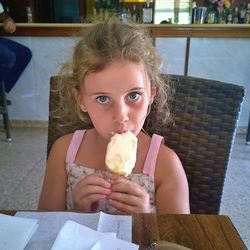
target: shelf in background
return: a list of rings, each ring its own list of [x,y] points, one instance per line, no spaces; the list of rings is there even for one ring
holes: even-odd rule
[[[220,25],[210,25],[206,24],[198,25],[174,25],[170,24],[150,25],[142,24],[142,26],[149,28],[152,37],[179,37],[214,38],[250,38],[250,25],[248,24]],[[10,35],[5,33],[1,28],[0,31],[0,35],[3,36],[80,36],[80,34],[84,33],[84,30],[92,24],[60,24],[38,23],[34,23],[30,24],[26,23],[17,23],[17,29],[15,33]]]

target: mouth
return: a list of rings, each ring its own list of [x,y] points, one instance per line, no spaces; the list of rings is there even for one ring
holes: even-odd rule
[[[115,134],[121,134],[125,133],[129,131],[132,133],[134,132],[130,130],[118,130],[116,131],[112,131],[109,133],[113,136]]]

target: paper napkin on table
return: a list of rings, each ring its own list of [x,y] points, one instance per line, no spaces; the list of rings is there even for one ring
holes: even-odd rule
[[[26,245],[38,227],[38,224],[36,219],[30,219],[0,214],[0,249],[9,250],[20,250],[24,249]]]
[[[115,233],[105,232],[100,232],[96,231],[70,220],[67,220],[64,225],[61,229],[52,247],[52,250],[71,250],[69,249],[80,250],[118,250],[116,249],[125,250],[129,249],[132,250],[138,250],[139,246],[135,244],[123,240],[117,239]]]

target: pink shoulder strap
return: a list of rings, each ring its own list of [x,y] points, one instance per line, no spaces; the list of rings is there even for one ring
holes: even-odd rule
[[[75,160],[76,155],[80,146],[84,135],[86,130],[76,130],[74,133],[69,146],[66,157],[66,163],[73,163]]]
[[[144,164],[143,173],[151,176],[154,175],[156,163],[157,158],[159,150],[161,144],[164,143],[164,138],[161,136],[154,134],[153,134],[148,152],[146,159]]]

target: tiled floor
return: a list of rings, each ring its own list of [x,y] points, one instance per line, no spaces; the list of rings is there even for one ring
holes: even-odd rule
[[[0,131],[0,150],[1,154],[0,161],[0,209],[36,209],[40,192],[40,190],[44,173],[46,156],[47,130],[46,128],[16,128],[11,130],[12,134],[13,142],[9,143],[4,142],[5,137],[4,133]]]
[[[5,134],[1,130],[0,132],[0,209],[29,210],[36,209],[43,177],[46,157],[47,128],[17,128],[12,129],[13,139],[13,143],[4,143]],[[231,159],[229,165],[224,188],[221,207],[221,214],[229,215],[234,224],[248,248],[250,249],[250,160],[250,146],[245,145],[245,135],[240,134],[236,136]]]

